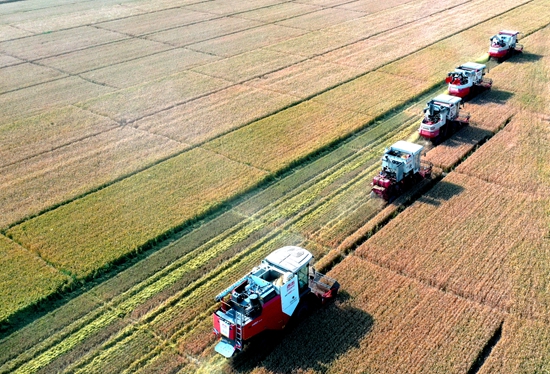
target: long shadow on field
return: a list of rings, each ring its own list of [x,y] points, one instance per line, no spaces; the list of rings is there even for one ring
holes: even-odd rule
[[[543,56],[538,54],[528,52],[524,52],[511,57],[508,61],[515,63],[523,64],[526,63],[531,63],[536,62],[543,58]]]
[[[481,104],[479,105],[492,103],[497,104],[504,104],[515,94],[508,91],[504,91],[497,89],[491,88],[491,90],[485,92],[477,96],[471,100],[471,103]]]
[[[358,348],[360,342],[373,326],[374,320],[371,315],[360,309],[348,306],[342,306],[342,302],[347,296],[344,292],[335,303],[330,304],[316,311],[297,326],[283,333],[267,333],[255,341],[251,341],[244,351],[231,360],[231,372],[246,373],[256,368],[264,368],[273,373],[285,373],[312,370],[324,372],[332,361],[352,348]]]
[[[448,200],[454,196],[459,195],[465,189],[461,186],[444,180],[441,180],[435,187],[428,191],[423,194],[417,201],[435,206],[439,206],[444,201]]]

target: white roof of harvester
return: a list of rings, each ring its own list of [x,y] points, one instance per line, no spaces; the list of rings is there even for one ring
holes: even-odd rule
[[[265,260],[269,263],[278,267],[284,270],[294,273],[296,272],[311,260],[313,256],[310,252],[302,248],[295,246],[287,246],[280,248],[268,255]]]
[[[516,35],[520,33],[518,31],[508,30],[501,30],[499,33],[499,34],[504,35]]]
[[[486,65],[473,62],[468,62],[458,67],[458,69],[467,69],[478,70],[485,69],[486,67]]]
[[[418,144],[412,143],[405,141],[399,141],[395,143],[389,148],[409,154],[414,154],[422,150],[423,146]]]
[[[434,102],[450,104],[458,104],[461,100],[461,98],[459,97],[449,95],[445,94],[441,94],[432,99]]]

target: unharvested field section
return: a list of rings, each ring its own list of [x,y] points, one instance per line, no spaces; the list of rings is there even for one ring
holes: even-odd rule
[[[481,347],[486,343],[500,324],[503,316],[488,308],[440,291],[372,264],[352,255],[336,266],[329,274],[339,280],[344,291],[333,304],[316,312],[293,330],[265,357],[255,357],[245,349],[241,357],[234,358],[233,372],[271,373],[290,372],[331,373],[354,372],[385,372],[390,368],[393,373],[427,372],[466,372],[475,360]],[[254,352],[252,345],[249,350]]]

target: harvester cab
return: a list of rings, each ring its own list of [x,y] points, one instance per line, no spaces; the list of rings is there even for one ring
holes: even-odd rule
[[[215,346],[215,351],[228,358],[232,356],[234,352],[242,350],[244,343],[252,337],[265,330],[280,330],[286,326],[291,317],[300,314],[301,308],[310,307],[307,303],[312,297],[322,305],[335,297],[339,288],[338,282],[314,270],[310,263],[313,257],[310,252],[302,248],[294,246],[287,246],[278,249],[269,255],[247,275],[242,278],[217,295],[215,299],[220,305],[213,315],[214,334],[222,340]]]
[[[494,35],[490,38],[491,44],[489,50],[489,56],[497,59],[501,59],[505,57],[511,53],[521,53],[523,50],[523,46],[517,43],[520,34],[518,31],[508,30],[501,30],[498,34]]]
[[[439,139],[447,134],[449,127],[465,124],[469,122],[469,114],[460,112],[460,108],[462,105],[462,99],[459,97],[443,94],[442,94],[429,101],[424,109],[424,117],[419,129],[419,135],[427,139]]]
[[[458,67],[452,72],[448,73],[446,80],[449,84],[448,89],[450,95],[463,98],[469,95],[477,89],[483,90],[492,88],[492,79],[483,78],[486,72],[486,65],[472,62],[468,62]]]
[[[410,184],[420,179],[428,177],[431,173],[431,165],[426,163],[421,162],[421,154],[424,146],[404,141],[398,141],[390,147],[385,149],[382,159],[382,167],[380,173],[373,178],[372,187],[372,192],[382,198],[388,201],[392,199]]]

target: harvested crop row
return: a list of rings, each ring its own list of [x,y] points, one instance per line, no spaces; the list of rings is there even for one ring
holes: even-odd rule
[[[41,254],[43,258],[81,278],[92,275],[96,270],[123,256],[136,250],[158,236],[207,211],[228,198],[251,187],[265,177],[265,172],[237,163],[202,149],[194,149],[95,193],[10,229],[8,233],[28,248]]]
[[[69,282],[69,278],[50,266],[43,260],[34,254],[26,250],[4,236],[0,235],[0,266],[3,270],[0,274],[0,297],[2,301],[0,304],[0,321],[4,321],[15,312],[22,308],[35,304],[51,293]]]
[[[99,186],[153,164],[159,160],[176,154],[190,146],[166,138],[131,128],[118,127],[82,140],[2,168],[0,170],[4,177],[0,183],[0,227],[6,227],[27,217],[38,214],[39,212],[93,190]]]
[[[547,232],[544,207],[548,200],[535,199],[525,194],[519,194],[504,187],[484,182],[478,179],[453,172],[371,238],[356,251],[358,255],[397,272],[419,279],[438,288],[451,291],[464,297],[507,311],[515,310],[524,314],[533,313],[544,313],[550,300],[542,295],[537,301],[538,311],[531,311],[521,294],[516,294],[516,283],[520,274],[515,271],[531,262],[529,255],[516,264],[523,242],[532,242],[534,257],[537,252],[536,238],[542,238]],[[541,282],[541,272],[530,274],[534,282]],[[499,238],[497,245],[494,238]]]
[[[480,374],[495,373],[524,373],[547,372],[550,368],[550,326],[548,323],[535,320],[530,320],[522,319],[511,316],[506,318],[502,330],[502,337],[492,351],[491,354],[479,371]]]
[[[492,131],[481,129],[473,125],[471,125],[460,130],[450,138],[429,151],[426,155],[425,159],[434,165],[446,171],[450,170],[453,167],[464,157],[476,147],[479,143],[493,135]]]
[[[465,372],[472,364],[480,349],[500,323],[503,317],[487,308],[424,286],[417,282],[371,264],[355,256],[349,256],[329,273],[338,280],[345,292],[336,302],[318,311],[292,330],[268,353],[267,357],[236,358],[231,368],[226,365],[226,370],[238,372],[267,373],[290,372],[383,372],[390,368],[396,373],[435,372]],[[255,347],[249,347],[252,353],[244,352],[242,356],[252,355]]]

